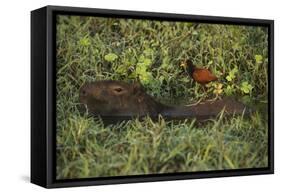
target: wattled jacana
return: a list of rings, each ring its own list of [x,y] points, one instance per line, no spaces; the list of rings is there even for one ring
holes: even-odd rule
[[[211,71],[205,68],[197,68],[193,63],[191,60],[187,60],[185,64],[184,62],[181,66],[183,66],[185,70],[186,71],[188,72],[191,77],[192,77],[194,81],[203,85],[207,84],[218,79],[215,75],[213,75]]]

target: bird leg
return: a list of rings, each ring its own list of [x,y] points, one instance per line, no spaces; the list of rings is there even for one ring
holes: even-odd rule
[[[186,105],[184,106],[195,106],[199,104],[205,99],[206,95],[206,90],[204,89],[206,89],[204,85],[203,84],[203,89],[204,91],[202,96],[201,94],[199,100],[194,103]]]
[[[201,103],[203,99],[204,98],[200,98],[197,102],[190,104],[184,106],[190,107],[188,106],[195,106]]]
[[[218,101],[216,100],[221,99],[221,98],[217,93],[214,98],[207,100],[207,101],[212,103],[213,102]]]
[[[185,106],[189,107],[190,106],[195,106],[201,103],[202,101],[203,99],[204,101],[204,96],[202,97],[197,101],[193,103],[185,105]]]

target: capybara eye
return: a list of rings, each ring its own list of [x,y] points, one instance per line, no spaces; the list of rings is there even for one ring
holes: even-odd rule
[[[114,90],[119,93],[120,92],[124,89],[120,88],[115,88]]]

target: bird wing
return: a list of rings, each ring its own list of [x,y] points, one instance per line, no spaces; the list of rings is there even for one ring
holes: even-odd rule
[[[209,70],[205,69],[196,69],[193,73],[193,79],[196,79],[194,80],[200,83],[206,83],[212,81],[217,80],[217,77],[212,74]]]

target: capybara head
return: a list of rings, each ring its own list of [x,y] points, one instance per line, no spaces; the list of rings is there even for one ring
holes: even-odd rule
[[[96,115],[112,116],[117,115],[142,115],[154,111],[155,107],[149,107],[156,105],[154,101],[150,96],[146,94],[141,84],[137,82],[131,84],[120,81],[105,80],[107,81],[97,81],[89,83],[85,83],[81,88],[79,98],[81,104],[85,105],[89,112]]]

